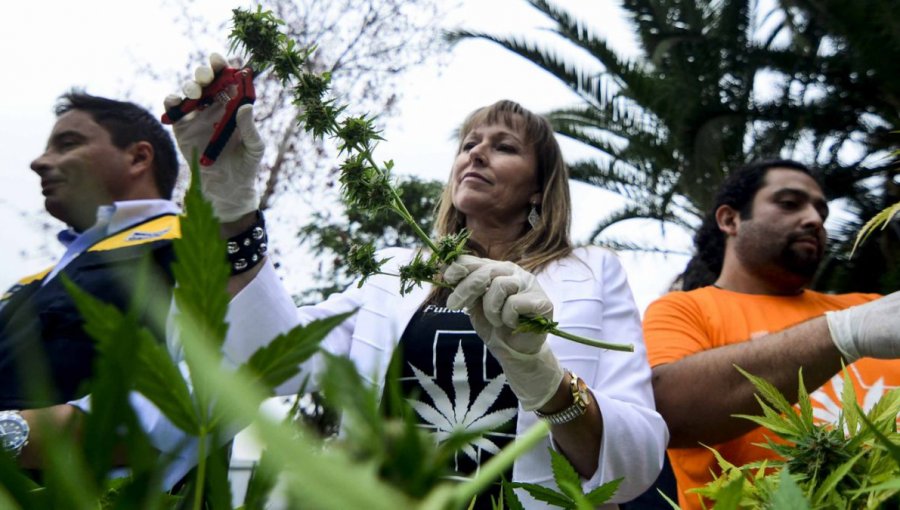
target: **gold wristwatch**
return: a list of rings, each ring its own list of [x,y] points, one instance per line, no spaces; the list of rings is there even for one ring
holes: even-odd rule
[[[553,425],[558,425],[570,422],[584,414],[592,401],[592,394],[584,381],[572,372],[567,370],[567,372],[570,376],[570,388],[573,398],[573,403],[565,409],[555,413],[545,414],[535,410],[535,415]]]

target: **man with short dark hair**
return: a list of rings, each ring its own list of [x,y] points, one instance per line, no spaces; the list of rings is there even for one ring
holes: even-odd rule
[[[737,366],[770,382],[789,398],[796,395],[800,369],[819,419],[833,421],[841,402],[842,362],[846,364],[861,405],[871,405],[886,389],[900,386],[900,328],[900,294],[882,298],[869,294],[828,295],[806,289],[824,255],[828,206],[819,184],[805,166],[793,161],[778,160],[754,163],[728,176],[694,240],[697,253],[685,272],[685,292],[672,292],[649,305],[644,317],[644,331],[653,377],[656,404],[671,432],[669,453],[678,484],[680,506],[685,509],[701,508],[699,496],[685,492],[706,484],[719,467],[707,444],[736,466],[776,456],[759,444],[775,434],[735,415],[760,413],[753,385],[733,367]]]
[[[18,281],[0,300],[0,447],[18,456],[21,467],[41,469],[41,426],[77,428],[90,405],[84,385],[91,376],[95,353],[94,342],[85,331],[78,310],[63,286],[63,274],[92,296],[125,311],[137,313],[138,320],[162,339],[174,281],[170,268],[174,258],[172,240],[180,235],[179,208],[170,200],[178,172],[177,153],[170,134],[152,114],[135,104],[93,96],[78,91],[63,95],[55,110],[58,117],[44,152],[31,163],[32,169],[39,177],[47,211],[69,227],[58,235],[67,250],[55,267]],[[221,222],[224,238],[241,237],[239,255],[259,239],[250,240],[258,220],[258,200],[252,179],[244,184],[236,201],[233,183],[208,179],[203,188]],[[205,171],[245,169],[244,173],[254,176],[264,148],[252,120],[252,106],[246,104],[238,111],[236,135],[231,136],[220,159]],[[165,437],[180,433],[154,407],[135,394],[132,401],[141,423],[154,445],[165,443]],[[254,277],[266,255],[262,243],[252,263],[236,259],[228,288],[233,297]],[[169,489],[197,461],[188,448],[179,449],[162,485]],[[181,142],[190,155],[201,138],[208,138],[215,120],[222,115],[221,107],[207,108],[197,138]],[[143,268],[150,268],[139,294],[134,291]]]
[[[178,168],[173,140],[154,117],[137,105],[73,92],[62,96],[56,108],[58,119],[50,135],[44,152],[31,163],[32,170],[39,176],[46,210],[69,227],[57,236],[68,249],[54,267],[19,281],[3,298],[0,313],[0,410],[34,408],[63,403],[78,397],[83,382],[90,376],[95,344],[82,329],[81,318],[63,286],[61,272],[96,297],[127,311],[132,305],[135,275],[141,260],[150,258],[153,277],[147,279],[153,297],[168,305],[173,280],[168,268],[173,258],[171,239],[178,236],[178,207],[170,201]],[[36,387],[27,386],[45,372],[53,384],[42,396]],[[142,322],[154,328],[163,322],[151,319],[152,302],[145,304]]]

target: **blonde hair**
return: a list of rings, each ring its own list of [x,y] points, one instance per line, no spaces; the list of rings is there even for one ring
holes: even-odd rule
[[[513,101],[501,100],[491,105],[477,109],[466,118],[458,133],[459,144],[457,154],[461,151],[463,142],[470,132],[478,126],[500,124],[523,132],[526,144],[534,149],[537,163],[537,171],[541,201],[538,207],[540,222],[532,229],[528,224],[520,236],[499,259],[515,262],[527,270],[535,272],[541,269],[548,263],[569,255],[572,249],[569,233],[571,218],[571,201],[569,191],[568,172],[552,128],[546,118],[531,112]],[[443,191],[438,205],[434,229],[439,236],[456,234],[465,226],[465,217],[452,203],[452,184],[448,184]],[[483,249],[470,241],[469,246],[477,255],[485,256]]]

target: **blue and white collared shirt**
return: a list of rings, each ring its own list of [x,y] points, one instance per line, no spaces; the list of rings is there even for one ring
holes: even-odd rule
[[[96,224],[80,233],[70,227],[57,233],[57,238],[62,245],[66,247],[66,251],[60,260],[43,281],[43,286],[54,277],[72,261],[99,241],[111,235],[143,222],[151,218],[167,214],[180,214],[180,210],[171,200],[157,199],[143,199],[141,200],[119,201],[109,205],[103,205],[98,208]]]

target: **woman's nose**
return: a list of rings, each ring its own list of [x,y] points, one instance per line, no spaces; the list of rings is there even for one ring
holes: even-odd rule
[[[469,152],[470,161],[479,165],[484,165],[487,160],[484,153],[484,148],[482,144],[478,144],[472,148]]]

